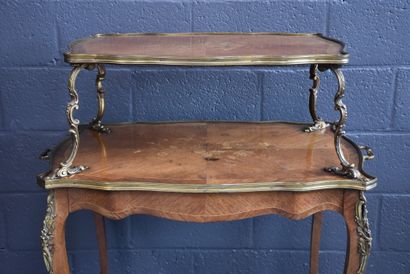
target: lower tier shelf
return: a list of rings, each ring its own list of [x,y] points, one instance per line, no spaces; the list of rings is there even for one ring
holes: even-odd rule
[[[359,147],[347,138],[343,139],[342,145],[346,158],[370,179],[366,182],[343,177],[323,171],[325,167],[340,166],[334,147],[334,132],[329,128],[310,133],[302,131],[309,125],[303,124],[276,122],[174,122],[170,123],[143,123],[110,125],[112,132],[108,134],[101,134],[85,127],[81,128],[79,149],[73,165],[83,165],[90,167],[83,172],[68,177],[53,179],[46,174],[38,177],[42,184],[48,189],[68,187],[115,191],[137,190],[146,191],[201,193],[251,192],[260,191],[306,191],[322,189],[343,188],[366,190],[373,188],[376,184],[376,179],[362,171],[363,157]],[[55,148],[51,160],[51,170],[55,170],[71,151],[71,138]]]

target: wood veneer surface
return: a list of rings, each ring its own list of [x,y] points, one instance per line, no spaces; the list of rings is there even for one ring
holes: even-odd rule
[[[99,36],[83,40],[72,45],[68,54],[81,54],[105,56],[117,56],[125,59],[133,56],[164,57],[177,57],[189,59],[204,58],[238,57],[249,56],[268,56],[275,57],[322,55],[338,55],[343,54],[343,45],[334,41],[315,35],[260,34],[208,34],[192,33],[194,34],[143,35],[139,34],[120,36]]]
[[[360,242],[355,213],[360,191],[350,190],[334,189],[306,192],[268,192],[246,193],[215,193],[211,194],[205,193],[198,194],[186,193],[168,193],[140,191],[122,191],[114,192],[85,189],[66,188],[55,190],[56,220],[54,233],[53,266],[54,273],[69,274],[69,268],[66,249],[64,229],[66,219],[70,213],[83,209],[91,210],[110,219],[121,219],[134,214],[146,214],[180,221],[201,222],[231,221],[269,214],[277,214],[294,220],[298,220],[325,210],[331,210],[342,214],[346,222],[348,235],[347,257],[344,274],[356,273],[359,267],[361,255],[359,251]],[[313,232],[313,263],[317,263],[319,243],[319,230],[317,225]],[[100,241],[105,247],[105,240],[100,236]],[[105,265],[106,258],[104,254],[102,266]],[[106,253],[103,247],[99,252]],[[311,270],[317,269],[316,264]]]
[[[112,133],[103,135],[85,128],[81,133],[79,150],[74,163],[89,166],[89,169],[70,177],[70,179],[95,181],[120,182],[143,182],[185,184],[230,184],[255,183],[279,181],[293,183],[309,184],[311,182],[327,180],[343,181],[348,179],[325,172],[322,168],[339,164],[334,147],[334,135],[331,129],[309,133],[302,132],[306,125],[279,123],[257,123],[225,122],[207,123],[148,123],[111,126]],[[343,146],[347,159],[358,165],[358,151],[349,143],[343,140]],[[53,168],[57,168],[59,164],[68,153],[67,143],[57,150],[53,162]]]
[[[169,193],[142,191],[104,191],[72,188],[67,190],[69,202],[69,211],[73,212],[83,209],[91,210],[111,219],[122,219],[133,214],[145,214],[175,220],[197,222],[208,222],[238,220],[268,214],[277,214],[295,220],[302,219],[314,213],[325,210],[333,210],[341,213],[343,209],[343,193],[351,190],[333,189],[305,192],[274,192],[234,193]]]

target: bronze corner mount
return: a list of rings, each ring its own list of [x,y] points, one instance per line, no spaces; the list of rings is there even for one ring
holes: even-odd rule
[[[47,205],[46,214],[45,218],[43,222],[43,227],[41,231],[41,236],[40,236],[42,248],[42,252],[44,261],[47,271],[51,274],[53,274],[53,263],[54,243],[55,221],[56,217],[55,200],[54,190],[51,190],[48,195],[47,200]]]
[[[360,190],[359,199],[356,205],[355,220],[357,227],[357,232],[359,239],[358,252],[360,256],[360,263],[359,268],[355,274],[365,274],[365,268],[367,264],[368,258],[369,257],[372,245],[372,239],[371,232],[368,219],[367,201],[362,190],[361,192]]]

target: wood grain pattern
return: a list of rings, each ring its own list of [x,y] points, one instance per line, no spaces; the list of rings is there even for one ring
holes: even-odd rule
[[[345,220],[346,224],[347,232],[347,246],[346,253],[345,268],[344,272],[350,274],[356,274],[360,264],[359,243],[358,226],[355,220],[355,216],[356,204],[359,199],[359,192],[355,191],[345,193],[343,205],[343,216]]]
[[[100,274],[108,274],[108,261],[107,246],[104,217],[100,214],[94,213],[94,218],[96,227],[96,231],[98,244],[100,263]]]
[[[134,214],[146,214],[174,220],[200,222],[230,221],[269,214],[277,214],[295,220],[301,219],[325,210],[335,211],[343,215],[347,225],[349,244],[347,250],[345,274],[355,274],[359,266],[360,257],[358,250],[357,224],[355,222],[355,206],[359,198],[359,191],[338,189],[307,192],[271,192],[220,194],[189,194],[134,191],[135,192],[112,192],[81,189],[56,189],[55,193],[56,201],[56,226],[54,242],[55,243],[53,264],[54,274],[69,274],[69,269],[66,252],[64,229],[65,220],[70,213],[84,209],[91,210],[105,217],[118,220]],[[318,249],[319,236],[318,222],[314,222],[313,240],[314,240],[312,251],[316,253]],[[99,233],[99,239],[103,235]],[[103,255],[102,259],[106,260]]]
[[[311,240],[310,259],[310,274],[318,274],[319,272],[319,254],[320,248],[321,228],[322,224],[323,216],[322,212],[318,212],[313,215],[312,222]]]
[[[105,55],[119,56],[125,58],[132,56],[154,56],[159,58],[172,56],[176,57],[185,58],[211,57],[216,58],[238,56],[278,56],[283,57],[295,55],[307,55],[328,54],[337,55],[342,53],[343,46],[338,43],[315,35],[259,34],[198,34],[152,35],[138,35],[140,34],[121,36],[103,36],[86,39],[80,42],[73,44],[70,50],[69,54],[82,54]]]
[[[125,183],[130,187],[134,183],[146,183],[146,190],[154,190],[160,184],[180,185],[193,190],[200,185],[216,186],[221,185],[232,188],[255,184],[249,191],[258,191],[257,184],[282,185],[284,189],[298,189],[325,182],[330,184],[333,188],[341,187],[339,183],[350,183],[361,188],[360,182],[323,171],[325,167],[340,165],[334,147],[334,136],[331,129],[309,133],[302,132],[307,125],[283,123],[225,123],[204,123],[178,123],[136,124],[111,126],[112,134],[100,134],[88,129],[82,130],[79,149],[74,165],[87,165],[90,169],[67,178],[58,179],[45,184],[47,188],[72,186],[67,183],[79,182],[73,187],[78,187],[85,182],[103,182],[115,190]],[[344,141],[343,146],[346,157],[353,163],[359,165],[359,151],[351,144]],[[54,170],[69,152],[68,143],[57,149],[53,162]]]
[[[198,222],[209,222],[235,220],[270,214],[280,214],[285,217],[296,220],[304,218],[316,212],[327,209],[342,212],[343,190],[314,191],[305,193],[293,192],[273,192],[222,194],[191,194],[136,191],[132,192],[112,192],[78,189],[69,189],[70,213],[82,209],[89,209],[111,219],[121,219],[134,214],[145,214],[174,220]]]
[[[69,204],[68,199],[68,190],[64,189],[55,191],[55,208],[56,214],[54,236],[54,243],[52,265],[53,274],[69,274],[69,270],[68,259],[66,250],[65,231],[65,224],[70,212]]]
[[[55,189],[57,219],[55,237],[55,244],[53,265],[54,273],[59,274],[69,274],[69,268],[65,249],[64,224],[68,214],[78,210],[86,209],[91,210],[105,217],[118,220],[134,214],[146,214],[181,221],[208,222],[236,220],[269,214],[278,214],[291,219],[297,220],[325,210],[330,210],[338,212],[344,216],[348,230],[349,246],[347,250],[347,254],[345,274],[354,274],[358,267],[360,258],[357,249],[357,236],[356,232],[357,226],[354,220],[354,214],[355,206],[358,200],[358,191],[335,189],[299,193],[295,192],[270,192],[223,194],[187,194],[133,191],[135,192],[112,192],[81,189]],[[316,247],[319,240],[318,234],[321,230],[317,229],[313,233]]]

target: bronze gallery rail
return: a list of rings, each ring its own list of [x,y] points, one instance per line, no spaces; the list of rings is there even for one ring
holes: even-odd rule
[[[51,170],[38,176],[38,180],[49,192],[46,215],[41,234],[43,254],[48,273],[69,273],[64,237],[64,222],[70,213],[80,209],[90,209],[97,212],[99,241],[105,247],[103,222],[99,214],[115,219],[138,213],[149,214],[183,221],[223,221],[253,217],[263,214],[281,214],[294,220],[314,215],[316,221],[321,219],[320,211],[333,210],[341,213],[346,221],[349,243],[344,274],[363,274],[371,248],[371,239],[364,192],[376,186],[377,179],[363,171],[364,162],[375,157],[370,147],[357,145],[345,136],[347,108],[343,101],[345,93],[345,79],[340,66],[348,63],[349,57],[342,42],[319,34],[305,33],[130,33],[126,34],[100,34],[73,42],[63,58],[73,66],[68,82],[70,100],[66,109],[70,138],[51,151],[47,151],[40,157],[51,161]],[[269,66],[308,65],[311,83],[308,106],[313,123],[263,122],[234,123],[222,122],[174,122],[114,124],[107,127],[102,122],[105,110],[105,92],[103,84],[106,75],[105,64],[120,65],[214,66]],[[92,70],[97,69],[96,84],[98,108],[95,118],[86,126],[82,126],[74,114],[81,104],[76,87],[76,80],[81,70]],[[329,122],[318,115],[317,104],[320,82],[319,72],[329,71],[336,77],[338,84],[333,104],[340,117],[334,122]],[[312,237],[316,242],[312,247],[311,272],[317,270],[320,235],[318,222],[314,222]],[[228,137],[241,144],[236,148],[220,149]],[[144,138],[158,141],[141,144],[136,141]],[[207,140],[209,128],[214,130],[213,140]],[[183,174],[173,177],[162,170]],[[158,153],[151,157],[153,142]],[[279,154],[286,156],[287,160],[276,158]],[[107,270],[106,264],[102,263],[102,273]],[[104,248],[100,248],[100,253],[104,259]],[[237,133],[246,131],[246,137]],[[290,199],[295,207],[289,208]]]

